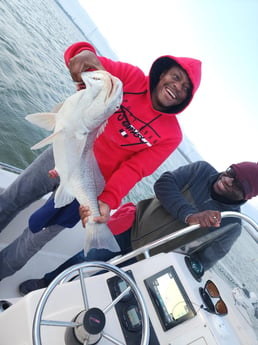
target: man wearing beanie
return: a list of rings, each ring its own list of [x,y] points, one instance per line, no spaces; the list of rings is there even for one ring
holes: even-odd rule
[[[196,250],[195,254],[203,263],[206,270],[213,266],[220,259],[226,255],[241,232],[241,220],[234,218],[227,218],[221,219],[221,212],[226,211],[240,212],[242,206],[245,202],[258,194],[258,163],[244,162],[237,164],[233,164],[225,171],[220,173],[207,162],[200,161],[179,168],[172,172],[164,172],[154,185],[156,198],[140,201],[137,206],[136,218],[131,231],[132,249],[136,248],[189,225],[200,224],[200,228],[193,233],[165,244],[160,248],[154,249],[152,253],[176,249],[203,236],[212,238],[202,247]],[[220,236],[213,238],[218,227],[224,228]]]
[[[240,212],[240,208],[245,202],[258,194],[258,163],[244,162],[237,164],[233,164],[224,172],[220,173],[206,161],[199,161],[181,167],[175,170],[163,173],[154,186],[156,197],[141,201],[136,205],[129,203],[124,204],[112,215],[108,224],[116,238],[121,248],[121,253],[112,253],[105,249],[92,249],[86,258],[82,251],[75,255],[55,270],[46,274],[42,279],[31,279],[24,282],[19,287],[21,294],[25,294],[33,290],[45,287],[60,273],[69,266],[85,261],[98,260],[108,260],[119,254],[123,254],[192,224],[200,224],[201,228],[191,234],[167,243],[161,247],[155,248],[151,253],[165,252],[180,248],[190,242],[195,241],[202,236],[209,239],[205,241],[205,246],[196,250],[194,256],[201,260],[206,270],[213,266],[220,259],[226,255],[241,232],[241,220],[234,218],[227,218],[221,219],[221,212],[226,211]],[[90,211],[86,209],[81,209],[80,214],[84,226]],[[221,226],[219,237],[213,236]]]

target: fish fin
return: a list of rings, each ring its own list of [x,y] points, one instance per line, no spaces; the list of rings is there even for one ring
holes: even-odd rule
[[[63,131],[61,130],[58,131],[45,138],[31,147],[32,151],[33,150],[39,149],[49,144],[52,144],[54,141],[56,137],[57,136]]]
[[[71,194],[67,193],[67,192],[62,184],[60,184],[56,191],[54,200],[55,202],[55,208],[60,208],[65,206],[69,204],[75,199]]]
[[[54,130],[54,129],[56,122],[56,113],[52,113],[48,112],[50,113],[36,113],[27,115],[25,118],[27,120],[33,124],[37,125],[42,128],[50,131]]]
[[[86,236],[84,250],[84,254],[87,255],[88,251],[93,248],[100,249],[100,248],[104,248],[109,250],[113,252],[120,252],[121,250],[115,238],[110,229],[106,223],[100,223],[90,222],[86,224]]]

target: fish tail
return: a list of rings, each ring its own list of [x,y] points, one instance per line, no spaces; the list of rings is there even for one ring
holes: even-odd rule
[[[99,249],[102,248],[110,250],[112,252],[120,252],[120,248],[114,236],[109,228],[106,223],[99,223],[91,222],[86,224],[86,237],[85,241],[84,252],[85,256],[86,256],[89,250],[93,248]]]

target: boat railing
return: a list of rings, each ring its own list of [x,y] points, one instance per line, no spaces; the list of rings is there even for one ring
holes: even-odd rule
[[[116,266],[129,260],[143,255],[145,259],[149,258],[151,256],[150,252],[151,250],[168,242],[189,234],[196,230],[196,229],[200,228],[200,224],[195,224],[179,230],[161,238],[147,244],[124,255],[117,256],[108,261],[111,264]],[[250,226],[251,224],[252,229],[245,227],[245,228],[253,239],[258,243],[258,224],[252,219],[248,216],[242,213],[231,211],[226,211],[221,213],[221,218],[239,218],[246,221]],[[72,279],[72,276],[67,276],[65,281]],[[217,231],[219,237],[219,227]]]
[[[19,174],[24,170],[22,169],[21,169],[12,165],[0,161],[0,169],[6,170],[6,171],[14,173]]]
[[[109,262],[115,265],[119,264],[122,262],[138,256],[142,254],[147,258],[150,257],[150,251],[155,248],[170,241],[189,234],[201,226],[197,223],[196,225],[192,225],[177,231],[143,246],[127,254],[120,258],[114,258]],[[248,222],[257,232],[249,232],[253,238],[258,244],[258,226],[255,221],[246,215],[241,213],[230,211],[226,211],[221,213],[222,218],[234,217],[242,219]]]

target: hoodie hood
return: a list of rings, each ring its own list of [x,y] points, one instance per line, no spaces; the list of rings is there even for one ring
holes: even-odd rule
[[[182,112],[190,103],[200,84],[201,78],[201,61],[196,59],[185,57],[176,57],[168,55],[157,58],[159,59],[155,60],[151,67],[149,75],[150,85],[150,92],[152,92],[155,87],[160,79],[160,75],[165,71],[174,66],[178,66],[182,68],[187,74],[192,84],[192,88],[191,92],[185,101],[182,103],[169,109],[168,109],[167,113],[171,113],[176,114]]]

